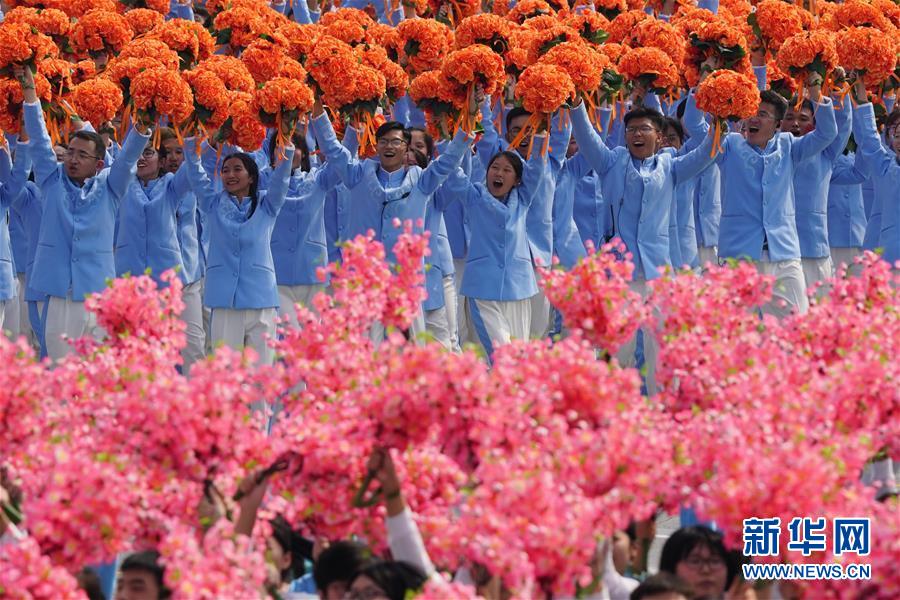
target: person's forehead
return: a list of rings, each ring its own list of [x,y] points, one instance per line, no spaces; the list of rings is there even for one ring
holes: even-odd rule
[[[394,129],[396,130],[391,130],[385,133],[378,138],[380,139],[403,139],[403,131],[398,129]]]
[[[181,149],[181,145],[177,138],[171,138],[162,142],[162,147],[170,151],[174,150]]]
[[[138,569],[136,570],[131,570],[120,573],[120,584],[127,585],[152,585],[154,582],[154,576],[150,573],[146,571]]]
[[[528,120],[529,119],[529,115],[519,115],[512,118],[510,122],[510,128],[519,128],[523,127]]]
[[[628,126],[635,127],[642,127],[646,126],[655,127],[655,125],[652,120],[646,117],[637,117],[629,120]]]
[[[92,149],[94,145],[92,141],[82,138],[75,137],[69,141],[69,148],[90,148]]]

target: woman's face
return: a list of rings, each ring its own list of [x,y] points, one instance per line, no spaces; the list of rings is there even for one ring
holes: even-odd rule
[[[408,167],[417,166],[418,164],[415,153],[411,147],[406,153],[405,161],[405,165]]]
[[[388,600],[386,593],[371,579],[363,574],[354,579],[345,597],[348,600]]]
[[[701,544],[693,548],[689,554],[677,564],[675,575],[684,580],[694,590],[697,599],[718,598],[724,594],[727,582],[727,565],[724,558],[707,546]]]
[[[137,178],[143,181],[148,181],[157,178],[159,175],[160,163],[158,151],[149,144],[144,150],[137,163]]]
[[[509,159],[504,156],[500,156],[494,160],[491,164],[487,174],[486,183],[489,192],[496,198],[503,198],[507,196],[512,189],[520,182],[513,166]]]
[[[230,158],[224,162],[221,171],[221,177],[225,190],[230,194],[238,198],[248,197],[253,179],[241,160],[237,158]]]
[[[419,131],[411,131],[411,139],[409,147],[420,152],[427,157],[429,154],[425,138],[424,133]],[[416,164],[415,161],[412,163],[408,163],[408,167]]]

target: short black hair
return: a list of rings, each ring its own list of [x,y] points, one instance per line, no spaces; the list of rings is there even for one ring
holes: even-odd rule
[[[356,573],[375,563],[370,549],[364,545],[354,541],[340,541],[332,544],[320,554],[313,567],[313,578],[317,589],[324,592],[334,582],[343,581],[349,583]]]
[[[516,106],[511,109],[507,114],[505,118],[506,130],[509,131],[511,124],[512,120],[519,117],[524,116],[530,117],[531,113],[520,106]]]
[[[686,110],[686,100],[682,99],[676,106],[676,116],[679,120],[683,118]]]
[[[383,137],[392,131],[402,131],[404,141],[408,144],[410,141],[410,135],[406,128],[402,123],[395,121],[387,121],[377,128],[375,135],[376,140]]]
[[[523,175],[524,167],[521,157],[517,153],[507,150],[498,153],[491,158],[487,166],[486,170],[489,171],[491,166],[498,158],[503,157],[507,159],[512,165],[518,179],[521,180]]]
[[[679,138],[680,142],[684,142],[685,137],[685,133],[684,128],[679,120],[675,118],[671,117],[665,117],[663,131],[669,128],[673,129],[676,134]]]
[[[783,120],[788,106],[786,99],[777,93],[771,90],[765,90],[760,93],[760,103],[766,103],[773,106],[776,114],[774,115],[777,121]]]
[[[309,150],[305,135],[299,131],[294,131],[291,137],[291,141],[295,148],[295,152],[301,154],[301,170],[308,172],[311,168],[309,158]],[[277,151],[278,135],[272,135],[269,140],[268,146],[269,166],[274,167],[278,155]]]
[[[76,577],[79,587],[84,593],[88,600],[106,600],[98,574],[91,567],[83,567]]]
[[[811,100],[804,98],[800,103],[799,110],[801,111],[805,109],[810,112],[815,119],[815,106]],[[795,109],[797,106],[799,96],[794,96],[788,106],[788,108],[794,107]]]
[[[105,143],[101,135],[93,131],[79,130],[72,135],[70,139],[82,139],[93,143],[99,159],[103,160],[104,158],[106,147]]]
[[[630,121],[635,119],[642,118],[650,120],[657,130],[662,131],[664,126],[664,117],[660,112],[654,109],[641,106],[633,109],[627,112],[624,117],[624,125],[627,126]]]
[[[711,553],[722,558],[726,564],[728,573],[727,577],[726,588],[730,586],[732,582],[737,575],[742,561],[739,553],[729,551],[725,548],[722,534],[705,526],[697,525],[679,529],[673,533],[665,543],[662,550],[659,566],[659,571],[669,573],[673,575],[677,573],[677,565],[687,557],[697,546],[706,546]]]
[[[899,123],[900,123],[900,107],[895,106],[891,113],[887,117],[885,121],[885,129],[889,130]]]
[[[383,591],[389,600],[405,600],[410,596],[410,592],[419,591],[427,581],[426,575],[417,567],[409,563],[398,561],[386,561],[373,564],[357,572],[348,583],[352,585],[353,581],[362,576],[369,578]]]
[[[694,597],[693,591],[689,585],[681,579],[670,573],[662,572],[645,579],[640,585],[631,592],[630,600],[641,600],[652,596],[672,593],[681,595],[690,600]]]
[[[422,133],[426,145],[427,153],[427,157],[430,161],[434,156],[434,140],[430,133],[427,132],[424,128],[418,127],[408,127],[407,131],[409,135],[410,142],[411,140],[413,132],[418,132]]]
[[[423,169],[427,168],[429,161],[425,154],[420,151],[411,148],[410,150],[413,154],[416,160],[418,166]]]
[[[142,571],[151,574],[154,578],[157,584],[159,591],[158,600],[166,600],[171,596],[171,592],[164,584],[164,568],[159,564],[160,555],[158,551],[151,550],[133,553],[124,559],[119,568],[120,573],[132,571]]]
[[[270,521],[272,529],[272,536],[282,549],[285,554],[290,554],[291,560],[290,565],[281,572],[281,582],[289,582],[304,575],[306,558],[311,557],[313,544],[293,531],[289,523],[281,514]]]
[[[222,162],[222,169],[229,160],[235,159],[240,161],[243,165],[248,174],[252,180],[249,191],[251,204],[247,219],[253,216],[258,205],[259,167],[253,158],[249,154],[242,152],[236,152],[226,156]]]

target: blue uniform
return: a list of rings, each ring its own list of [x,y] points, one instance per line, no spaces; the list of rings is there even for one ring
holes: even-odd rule
[[[268,189],[257,191],[258,205],[250,216],[251,200],[246,198],[239,202],[225,191],[216,192],[209,178],[201,167],[196,152],[196,140],[191,139],[185,153],[186,161],[190,166],[188,173],[209,233],[209,251],[204,300],[204,304],[210,308],[249,309],[278,308],[279,304],[274,267],[270,244],[275,221],[287,196],[294,148],[290,148],[272,175]]]
[[[829,247],[834,248],[862,248],[864,239],[867,220],[862,195],[861,184],[868,178],[855,165],[855,153],[838,156],[834,164],[828,196],[827,218]]]
[[[71,294],[73,301],[82,301],[86,295],[103,290],[107,280],[116,277],[113,254],[113,237],[119,203],[126,192],[135,172],[135,165],[150,137],[131,129],[119,156],[112,166],[103,170],[79,187],[65,174],[65,167],[58,163],[45,127],[40,103],[26,104],[24,106],[25,125],[30,138],[28,143],[36,182],[43,194],[45,200],[32,284],[35,289],[48,295],[63,298]]]

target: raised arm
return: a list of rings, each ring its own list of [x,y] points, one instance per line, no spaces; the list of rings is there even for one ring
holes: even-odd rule
[[[600,175],[604,175],[611,167],[614,161],[614,154],[600,138],[588,119],[583,101],[575,108],[571,110],[571,116],[574,135],[579,147],[579,153],[583,154],[590,165]]]
[[[271,176],[268,189],[260,204],[274,217],[278,215],[285,200],[289,188],[292,164],[295,147],[291,144],[284,147],[284,156],[279,158],[278,163]]]
[[[676,183],[682,183],[696,176],[715,162],[716,155],[712,154],[712,150],[715,134],[715,130],[710,130],[704,138],[702,143],[687,153],[673,159],[673,172]]]
[[[545,187],[541,185],[548,176],[547,170],[548,162],[547,156],[541,153],[538,149],[543,147],[547,134],[543,133],[534,135],[534,143],[532,151],[524,166],[521,186],[524,190],[524,193],[520,193],[520,197],[526,205],[531,205],[534,201],[542,189],[546,191]],[[552,203],[552,194],[548,193],[546,198],[540,198]]]
[[[706,115],[696,106],[695,90],[691,89],[685,101],[685,109],[683,122],[686,132],[692,137],[704,137],[710,128],[709,124],[706,120]]]
[[[800,138],[793,138],[791,152],[793,161],[795,165],[803,162],[823,152],[834,140],[838,133],[833,104],[829,97],[821,97],[816,109],[815,117],[816,121],[815,130]]]
[[[830,181],[831,185],[852,185],[861,184],[868,179],[868,175],[863,171],[861,165],[857,163],[860,161],[860,154],[856,154],[853,160],[850,160],[849,156],[843,156],[838,158],[834,165]]]
[[[486,98],[481,105],[481,110],[482,118],[481,123],[484,130],[480,140],[475,145],[476,152],[482,163],[486,168],[490,161],[497,152],[502,149],[501,144],[500,134],[494,126],[494,120],[495,116],[491,108],[490,99]],[[502,103],[498,102],[498,109],[502,115]]]
[[[19,202],[23,202],[28,197],[25,193],[28,176],[32,168],[32,163],[29,150],[29,143],[26,141],[19,141],[16,145],[14,162],[12,164],[9,175],[0,189],[0,203],[4,209],[12,204],[17,208],[22,208],[15,205]]]
[[[549,145],[549,159],[556,164],[551,167],[557,170],[564,164],[572,129],[571,120],[562,118],[562,113],[558,112],[551,120],[551,125]]]
[[[320,148],[325,153],[327,161],[332,163],[335,171],[347,187],[351,188],[358,184],[363,174],[362,166],[359,161],[352,157],[350,151],[339,143],[327,114],[315,110],[312,122],[312,127]]]
[[[846,147],[852,132],[852,112],[850,102],[842,100],[835,96],[832,100],[834,109],[837,132],[835,139],[829,145],[824,152],[826,157],[833,161],[837,159],[843,152]]]
[[[137,127],[132,127],[128,134],[117,158],[109,169],[107,184],[116,200],[120,199],[126,192],[129,185],[136,176],[136,166],[137,162],[150,139],[150,133],[141,133]]]
[[[417,183],[420,190],[427,195],[433,194],[440,187],[451,173],[459,168],[464,155],[469,148],[470,137],[460,129],[444,152],[429,164],[422,173]]]
[[[4,145],[5,146],[0,146],[0,183],[6,184],[9,180],[13,164],[10,156],[8,147]]]
[[[207,213],[211,211],[213,202],[215,197],[215,191],[207,171],[203,167],[201,163],[201,158],[197,151],[198,143],[195,137],[185,139],[184,163],[190,165],[187,174],[190,185],[197,197],[199,207],[202,212]]]
[[[852,126],[855,141],[858,145],[856,158],[863,168],[862,170],[873,175],[884,175],[896,162],[895,158],[882,144],[877,131],[873,105],[869,103],[857,105],[854,114]]]

